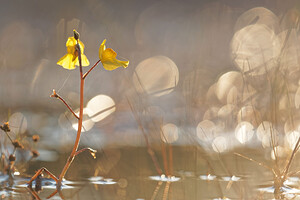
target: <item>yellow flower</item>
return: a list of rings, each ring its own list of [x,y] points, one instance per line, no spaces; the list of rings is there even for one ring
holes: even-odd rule
[[[116,59],[117,54],[113,49],[109,48],[106,49],[105,43],[106,41],[106,39],[105,39],[100,46],[99,51],[99,57],[101,61],[103,66],[106,70],[110,70],[110,71],[122,66],[122,67],[126,68],[128,66],[129,62],[130,61],[121,61]]]
[[[78,54],[75,47],[77,42],[75,38],[73,37],[69,37],[66,43],[67,50],[67,54],[60,59],[57,63],[59,65],[66,69],[73,70],[71,69],[75,69],[75,65],[79,66],[79,63]],[[89,65],[89,61],[87,58],[83,53],[84,53],[84,44],[79,40],[78,39],[81,52],[82,67],[83,66],[87,66]]]

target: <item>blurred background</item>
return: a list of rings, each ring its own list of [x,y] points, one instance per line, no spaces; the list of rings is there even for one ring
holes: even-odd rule
[[[241,151],[259,151],[262,161],[271,162],[288,157],[295,146],[300,133],[300,121],[299,108],[300,104],[299,69],[300,56],[299,29],[300,3],[296,0],[224,0],[214,1],[210,0],[166,1],[132,0],[124,1],[118,0],[102,1],[98,0],[46,1],[30,0],[24,1],[1,1],[0,12],[0,117],[1,124],[9,120],[12,131],[12,137],[23,138],[24,145],[29,148],[32,144],[24,139],[36,134],[40,136],[40,140],[36,147],[41,155],[24,172],[31,174],[46,163],[56,174],[60,172],[66,157],[71,150],[76,136],[76,121],[63,104],[58,100],[49,97],[54,88],[75,110],[79,108],[79,69],[67,70],[55,64],[66,52],[65,44],[75,28],[80,34],[81,41],[85,44],[85,54],[92,65],[98,61],[98,49],[103,40],[107,39],[106,46],[115,50],[120,60],[130,60],[129,68],[110,71],[104,70],[100,63],[85,81],[84,127],[80,146],[97,149],[100,158],[95,160],[79,156],[77,166],[81,163],[84,167],[70,168],[69,178],[99,175],[121,178],[121,174],[135,173],[139,165],[138,175],[152,175],[157,173],[147,150],[150,146],[158,155],[158,161],[163,167],[165,145],[174,147],[173,152],[174,163],[168,166],[174,166],[174,175],[192,171],[195,176],[200,174],[199,165],[204,174],[213,172],[208,163],[222,160],[221,155],[227,155],[226,159],[233,159],[233,153],[237,148]],[[1,152],[7,151],[7,137],[1,133]],[[188,198],[188,191],[182,199],[197,199],[200,194]],[[223,174],[228,172],[229,167],[223,167]],[[198,156],[206,157],[203,162],[198,160]],[[29,151],[23,159],[30,159]]]

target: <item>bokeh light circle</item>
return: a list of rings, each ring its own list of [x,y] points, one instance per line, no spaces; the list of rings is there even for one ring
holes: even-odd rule
[[[13,113],[10,117],[9,120],[11,132],[12,132],[16,134],[23,134],[27,129],[27,120],[25,116],[21,113],[19,112],[15,112],[17,113]]]
[[[232,56],[237,67],[243,72],[253,76],[262,75],[270,71],[273,67],[277,66],[277,60],[280,53],[281,47],[281,43],[279,39],[272,30],[265,25],[261,24],[256,24],[254,25],[250,25],[245,27],[234,34],[231,44]]]
[[[88,131],[93,128],[94,124],[94,123],[88,115],[87,113],[91,112],[88,108],[84,108],[83,111],[83,117],[82,128],[82,132],[84,132]],[[78,130],[78,121],[75,117],[71,118],[74,119],[71,121],[76,120],[75,124],[73,121],[72,125],[73,129]],[[78,112],[75,112],[76,115],[79,116],[79,110],[76,111]]]
[[[134,85],[138,92],[146,92],[151,95],[157,96],[161,96],[169,93],[173,91],[179,80],[179,72],[177,67],[175,63],[169,58],[165,56],[157,56],[146,59],[138,64],[133,75],[133,81]]]
[[[100,94],[92,98],[88,103],[86,107],[88,116],[90,117],[92,121],[97,122],[101,121],[102,120],[114,112],[115,112],[116,109],[114,100],[110,97],[109,96]]]
[[[169,124],[166,124],[162,127],[161,138],[163,142],[168,143],[173,143],[178,140],[179,134],[178,127],[175,125],[171,123],[167,123]]]
[[[197,136],[200,140],[205,141],[209,141],[213,139],[214,137],[216,126],[213,121],[207,120],[203,120],[198,124],[196,129],[197,133]]]
[[[221,153],[227,150],[228,146],[226,138],[222,136],[218,136],[220,137],[217,137],[213,140],[212,145],[213,150],[218,153]]]
[[[241,90],[243,86],[243,81],[242,74],[239,72],[235,71],[231,71],[224,74],[219,78],[215,88],[215,93],[219,100],[223,103],[227,103],[227,99],[229,100],[228,94],[230,94],[230,90],[234,88],[238,91],[235,92],[239,93]]]
[[[235,135],[238,141],[243,144],[247,142],[253,137],[254,133],[254,128],[252,124],[248,122],[242,121],[244,122],[240,122],[237,126],[235,130]]]

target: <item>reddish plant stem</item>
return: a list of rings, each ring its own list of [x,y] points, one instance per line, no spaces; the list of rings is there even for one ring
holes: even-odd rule
[[[4,131],[7,136],[13,145],[13,141],[9,134],[8,135],[7,131]]]
[[[68,105],[66,101],[55,92],[55,90],[53,90],[53,94],[51,95],[50,96],[50,97],[54,97],[62,101],[65,105],[75,117],[79,120],[79,118],[75,113],[72,108]]]
[[[151,200],[155,200],[159,191],[160,188],[163,182],[161,181],[160,180],[157,184],[157,185],[152,195]]]
[[[162,170],[159,166],[157,159],[154,152],[150,146],[148,138],[145,130],[144,129],[143,125],[142,125],[141,121],[137,115],[137,114],[133,107],[128,98],[127,99],[128,103],[131,109],[135,119],[144,137],[146,144],[147,148],[147,152],[148,152],[153,162],[157,172],[160,176],[163,174]]]
[[[101,60],[98,60],[88,71],[84,74],[82,78],[85,79],[88,74],[98,65]]]
[[[59,177],[59,182],[60,184],[70,166],[74,159],[76,155],[76,152],[78,148],[80,140],[81,134],[82,125],[83,119],[83,107],[84,101],[83,97],[84,91],[84,81],[82,69],[81,54],[80,47],[78,41],[77,42],[76,48],[78,52],[79,63],[80,73],[80,103],[79,114],[78,127],[77,134],[74,146],[70,155]]]
[[[76,151],[75,156],[76,156],[81,153],[85,151],[89,151],[90,153],[94,158],[95,160],[95,157],[96,159],[95,154],[97,151],[93,149],[89,148],[83,148],[83,149]]]
[[[31,188],[27,188],[27,189],[35,199],[40,200],[41,200],[41,199],[36,191],[35,191]]]
[[[167,155],[165,143],[162,141],[161,142],[161,147],[162,151],[163,163],[166,176],[169,176],[170,175],[169,172],[168,164]]]
[[[172,145],[170,144],[168,145],[169,149],[168,147],[169,153],[169,172],[172,177],[173,173],[173,152]]]
[[[169,182],[166,182],[166,184],[164,190],[162,199],[165,200],[169,199],[168,198],[168,195],[170,187],[171,182],[167,181]]]

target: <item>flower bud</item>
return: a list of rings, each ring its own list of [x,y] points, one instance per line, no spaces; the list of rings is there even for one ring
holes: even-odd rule
[[[33,134],[32,139],[34,142],[38,142],[40,138],[39,135],[34,135]]]
[[[24,147],[18,140],[14,140],[12,143],[15,148],[19,148],[23,149]]]
[[[31,153],[32,153],[32,157],[36,158],[37,157],[40,155],[38,151],[36,150],[32,150]]]
[[[51,97],[58,98],[58,96],[54,88],[53,91],[51,95],[49,96]]]
[[[74,38],[77,40],[78,40],[80,35],[75,29],[73,30],[74,34]]]
[[[9,122],[5,122],[1,127],[0,125],[0,129],[1,129],[6,132],[10,132]]]
[[[16,159],[15,155],[11,154],[9,157],[9,161],[12,162],[16,160]]]

